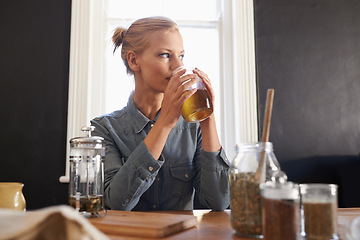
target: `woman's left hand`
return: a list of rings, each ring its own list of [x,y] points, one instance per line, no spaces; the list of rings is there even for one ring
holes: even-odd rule
[[[214,108],[215,99],[215,95],[212,87],[210,79],[207,74],[200,70],[201,69],[195,68],[194,71],[203,81],[203,82],[205,85],[208,92]]]
[[[221,147],[216,128],[216,120],[215,122],[214,110],[212,115],[206,119],[200,122],[202,133],[202,146],[203,150],[210,152],[220,151]],[[200,77],[202,78],[203,82],[206,87],[208,92],[214,108],[215,99],[215,95],[209,78],[207,74],[196,68],[195,67],[194,73],[195,73]]]

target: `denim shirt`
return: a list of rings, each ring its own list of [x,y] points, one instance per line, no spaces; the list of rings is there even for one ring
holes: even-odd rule
[[[200,201],[203,205],[213,210],[223,210],[228,207],[230,203],[228,174],[229,162],[223,149],[218,152],[207,152],[202,150],[202,137],[199,123],[188,123],[181,116],[176,125],[171,131],[159,159],[154,159],[144,142],[146,136],[158,118],[159,114],[152,122],[138,110],[133,100],[133,95],[131,93],[127,106],[120,110],[91,120],[91,125],[96,127],[92,135],[104,137],[106,146],[106,151],[104,163],[105,167],[104,192],[105,205],[108,209],[145,211],[150,210],[193,210],[194,189],[196,191]]]

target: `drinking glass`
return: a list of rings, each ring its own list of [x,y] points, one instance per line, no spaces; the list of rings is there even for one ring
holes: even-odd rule
[[[200,80],[198,82],[193,84],[187,91],[196,88],[197,90],[183,105],[181,113],[184,119],[188,122],[199,122],[204,120],[210,116],[213,112],[213,104],[211,100],[208,92],[201,78],[198,76],[196,77]],[[173,74],[183,69],[187,69],[184,75],[190,74],[194,74],[194,68],[184,67],[186,66],[182,66],[174,70]]]

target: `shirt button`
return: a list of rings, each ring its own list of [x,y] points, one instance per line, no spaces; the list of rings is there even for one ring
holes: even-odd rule
[[[129,199],[125,199],[122,204],[124,206],[125,206],[131,201]]]
[[[186,172],[185,177],[186,178],[190,177],[189,176]]]
[[[151,166],[148,168],[150,172],[153,171],[153,167]]]
[[[151,124],[151,129],[154,125],[155,124]]]

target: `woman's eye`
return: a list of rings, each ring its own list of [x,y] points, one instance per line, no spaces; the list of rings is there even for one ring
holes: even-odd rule
[[[184,55],[180,55],[179,58],[182,62],[183,61]]]
[[[170,56],[170,54],[168,53],[163,53],[159,55],[162,57],[167,58],[171,57]]]

